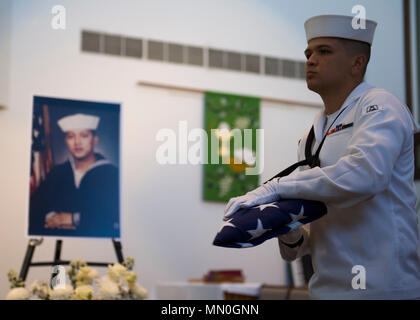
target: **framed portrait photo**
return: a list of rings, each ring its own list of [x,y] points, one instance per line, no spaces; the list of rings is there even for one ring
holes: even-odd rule
[[[63,99],[34,96],[32,115],[32,138],[30,166],[30,191],[27,234],[30,236],[89,237],[98,238],[120,238],[120,104]]]

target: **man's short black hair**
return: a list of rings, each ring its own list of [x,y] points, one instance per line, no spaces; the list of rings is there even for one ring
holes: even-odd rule
[[[349,54],[353,56],[361,54],[365,55],[367,61],[362,73],[363,78],[364,76],[370,59],[371,53],[371,45],[368,43],[354,40],[346,39],[339,39],[343,44],[346,50]]]

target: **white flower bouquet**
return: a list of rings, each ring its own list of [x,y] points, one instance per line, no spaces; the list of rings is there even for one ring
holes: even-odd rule
[[[70,267],[67,272],[71,283],[59,287],[51,288],[46,281],[35,280],[28,288],[25,288],[25,283],[18,278],[15,270],[10,270],[8,274],[11,289],[7,295],[5,300],[26,300],[30,299],[47,300],[141,300],[147,298],[147,290],[137,283],[137,274],[133,271],[134,263],[134,259],[130,257],[121,264],[109,265],[107,275],[100,277],[98,272],[94,269],[90,267],[83,261],[78,260],[70,262]]]

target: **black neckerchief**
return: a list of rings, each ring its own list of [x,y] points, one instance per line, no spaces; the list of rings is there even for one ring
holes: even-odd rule
[[[315,167],[320,166],[320,162],[319,155],[322,147],[330,129],[335,122],[342,113],[347,107],[343,108],[333,121],[324,135],[322,140],[313,156],[311,151],[313,142],[315,137],[314,130],[314,126],[312,125],[306,141],[305,148],[305,159],[294,164],[285,169],[276,175],[265,182],[264,184],[276,178],[286,176],[293,172],[295,169],[301,166],[307,165],[311,168]]]

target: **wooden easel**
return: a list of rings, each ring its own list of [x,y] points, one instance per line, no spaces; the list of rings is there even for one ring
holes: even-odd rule
[[[43,238],[39,239],[30,239],[27,248],[26,252],[22,266],[19,277],[23,281],[25,281],[28,273],[31,266],[45,266],[66,265],[70,265],[70,260],[61,260],[62,240],[56,240],[55,252],[53,261],[41,262],[32,262],[33,255],[36,247],[37,246],[43,243]],[[122,252],[122,247],[121,242],[114,239],[111,239],[116,253],[117,259],[119,263],[123,263],[124,260]],[[106,267],[114,263],[96,262],[87,262],[86,261],[87,265],[94,266]]]

